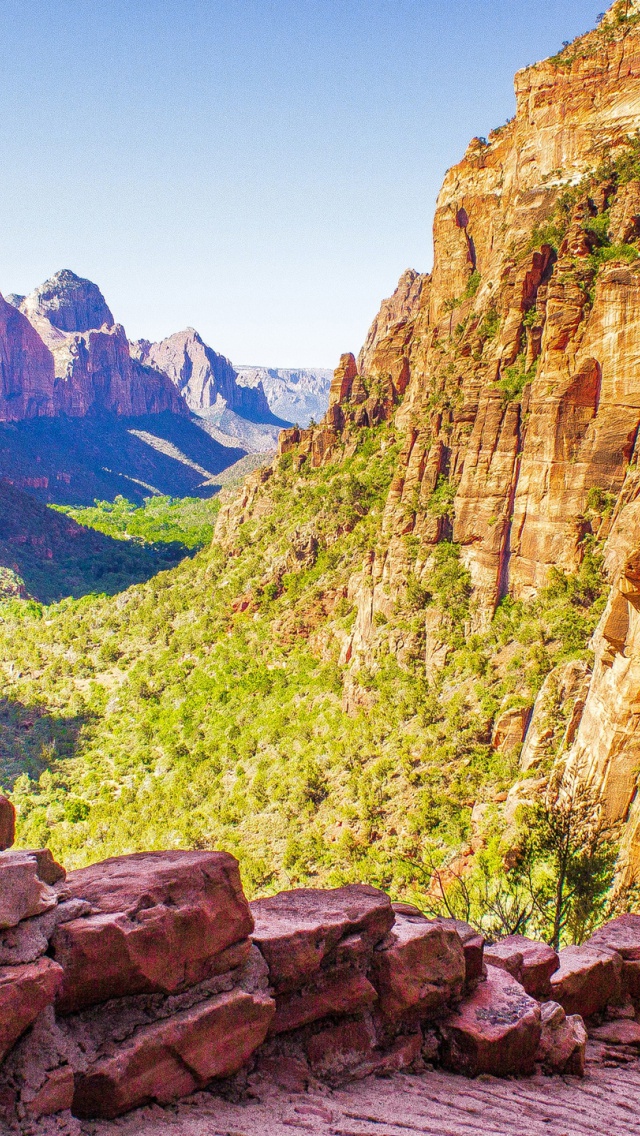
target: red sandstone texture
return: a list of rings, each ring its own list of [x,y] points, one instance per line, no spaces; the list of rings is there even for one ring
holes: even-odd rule
[[[90,901],[96,914],[61,925],[52,940],[54,956],[64,969],[64,984],[58,1000],[59,1012],[66,1013],[112,998],[148,992],[170,993],[205,980],[218,970],[239,963],[241,957],[231,959],[224,952],[245,941],[254,924],[242,890],[236,861],[225,853],[172,852],[140,854],[110,860],[68,875],[65,888],[71,897]]]
[[[526,992],[537,999],[542,999],[550,995],[551,991],[550,979],[560,966],[559,958],[556,952],[546,944],[532,941],[522,936],[511,935],[485,950],[485,961],[507,971],[522,984]]]
[[[637,961],[637,920],[622,917],[596,933],[605,946],[590,943],[556,954],[543,944],[515,937],[489,948],[500,967],[483,963],[484,940],[469,925],[451,920],[428,920],[416,907],[395,903],[374,887],[356,884],[332,890],[301,889],[246,904],[235,859],[221,852],[157,852],[116,858],[66,876],[47,851],[0,853],[0,904],[13,920],[0,935],[0,960],[17,960],[0,968],[1,1031],[0,1108],[7,1124],[26,1135],[55,1116],[70,1134],[80,1118],[113,1118],[149,1104],[166,1105],[201,1089],[237,1095],[253,1084],[283,1084],[294,1092],[406,1071],[423,1078],[434,1065],[471,1076],[523,1076],[538,1070],[581,1077],[585,1070],[586,1031],[580,1012],[588,1017],[604,1060],[625,1060],[640,1048],[640,998],[623,970]],[[551,984],[555,1000],[545,997]]]
[[[586,1079],[550,1077],[541,1074],[523,1079],[499,1080],[489,1077],[472,1080],[440,1070],[416,1075],[398,1074],[383,1079],[372,1077],[333,1089],[318,1084],[307,1088],[278,1088],[271,1075],[250,1077],[250,1096],[240,1104],[203,1092],[168,1109],[141,1109],[116,1124],[102,1120],[83,1130],[93,1136],[175,1136],[289,1136],[293,1133],[315,1133],[319,1136],[406,1136],[409,1132],[429,1136],[565,1136],[637,1136],[639,1130],[636,1102],[640,1093],[640,1061],[632,1058],[627,1064],[602,1066],[600,1047],[589,1048]]]
[[[341,961],[370,950],[393,925],[394,915],[389,898],[377,889],[364,885],[349,885],[342,888],[322,892],[314,889],[300,889],[252,902],[251,909],[255,922],[252,937],[269,965],[272,984],[278,992],[297,988],[329,962],[339,965]]]
[[[188,414],[187,406],[169,377],[132,356],[124,329],[115,323],[99,289],[91,283],[64,269],[27,297],[14,297],[11,305],[0,296],[0,422],[63,414],[74,417],[103,413],[133,416],[169,411],[178,414]]]
[[[62,974],[61,968],[49,958],[43,958],[32,964],[19,967],[0,967],[0,1061],[4,1058],[21,1035],[35,1020],[44,1008],[53,1003],[55,995],[61,984]]]

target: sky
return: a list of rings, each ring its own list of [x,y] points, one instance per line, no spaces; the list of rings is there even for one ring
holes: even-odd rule
[[[25,293],[64,267],[96,281],[130,338],[158,339],[189,325],[237,364],[334,367],[342,351],[358,350],[378,307],[406,267],[430,270],[434,205],[445,171],[462,157],[469,140],[503,123],[514,113],[513,74],[594,26],[605,0],[45,0],[0,0],[0,204],[0,291]]]

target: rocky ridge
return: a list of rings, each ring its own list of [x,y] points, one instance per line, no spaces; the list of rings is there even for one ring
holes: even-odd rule
[[[308,426],[311,420],[320,420],[326,412],[330,385],[334,373],[330,370],[318,368],[310,369],[296,369],[236,366],[239,382],[252,388],[261,384],[273,413],[279,417],[304,427]]]
[[[260,382],[254,387],[238,384],[238,375],[230,361],[207,346],[196,330],[190,327],[156,344],[142,340],[131,345],[135,357],[170,377],[192,411],[199,414],[227,409],[251,421],[282,425],[273,416],[264,391]]]
[[[0,401],[0,420],[17,421],[42,415],[81,417],[91,414],[109,413],[126,416],[165,412],[187,415],[187,408],[166,376],[132,358],[124,329],[116,323],[98,287],[67,270],[61,270],[27,297],[12,297],[14,309],[24,318],[14,317],[5,324],[5,350],[10,352],[12,343],[21,336],[29,346],[22,356],[22,367],[7,368],[4,378],[4,396]],[[38,368],[39,381],[46,394],[46,402],[27,398],[30,385],[30,363],[32,355]],[[17,402],[12,387],[25,392]]]
[[[165,1105],[201,1089],[239,1094],[251,1084],[270,1082],[295,1091],[402,1071],[426,1075],[434,1065],[467,1075],[512,1076],[544,1071],[584,1076],[587,1035],[581,1014],[589,1018],[593,1034],[621,1058],[640,1045],[640,997],[635,958],[640,951],[640,916],[628,916],[604,927],[590,943],[555,954],[545,946],[520,938],[493,946],[489,962],[482,962],[484,940],[463,923],[425,917],[415,906],[395,904],[377,888],[355,884],[332,890],[300,889],[246,903],[235,858],[220,852],[150,852],[114,858],[67,875],[47,851],[12,851],[14,820],[12,805],[0,798],[0,997],[4,1010],[0,1032],[0,1108],[9,1131],[48,1132],[47,1116],[69,1133],[80,1131],[72,1118],[113,1118],[150,1103]]]

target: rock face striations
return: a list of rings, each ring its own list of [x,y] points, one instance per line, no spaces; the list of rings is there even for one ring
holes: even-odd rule
[[[407,630],[389,635],[396,600],[420,588],[428,601],[430,581],[443,541],[452,546],[469,575],[472,596],[466,637],[487,629],[502,599],[530,601],[548,584],[551,574],[578,574],[590,555],[601,556],[613,593],[595,641],[596,669],[577,661],[549,677],[534,711],[518,708],[493,730],[494,748],[517,749],[524,739],[528,770],[561,756],[602,794],[610,820],[625,823],[631,876],[640,863],[640,811],[637,794],[640,603],[640,139],[640,3],[614,2],[595,31],[565,47],[557,56],[516,74],[517,108],[513,119],[484,139],[474,138],[461,162],[447,173],[438,201],[434,225],[434,268],[430,276],[407,271],[375,319],[359,357],[344,354],[332,382],[327,413],[319,427],[284,431],[280,440],[280,457],[298,471],[349,458],[364,430],[387,422],[400,453],[384,510],[381,540],[347,588],[358,614],[339,656],[352,672],[376,668],[380,650],[407,651]],[[250,480],[240,501],[221,514],[218,533],[225,542],[269,491],[264,471]],[[421,645],[428,675],[444,665],[448,649],[435,611],[427,608]],[[548,693],[566,689],[564,734],[550,740]],[[345,706],[354,704],[346,682]]]
[[[187,415],[188,409],[168,377],[132,358],[123,326],[116,324],[98,286],[63,269],[26,297],[12,296],[10,305],[2,299],[0,334],[0,348],[3,354],[3,387],[0,399],[0,421],[18,421],[44,416],[82,417],[98,414],[112,414],[128,417],[166,412]]]
[[[0,420],[11,422],[41,416],[53,416],[55,412],[54,393],[55,383],[53,357],[27,318],[0,296]]]
[[[168,376],[178,389],[189,407],[197,413],[218,408],[227,408],[241,416],[257,422],[271,422],[273,418],[262,385],[258,384],[255,388],[238,384],[238,375],[229,360],[206,345],[199,334],[191,327],[158,343],[140,341],[132,346],[133,352],[140,360]]]
[[[27,297],[11,297],[11,301],[25,313],[32,323],[43,317],[55,328],[68,333],[82,332],[103,327],[112,328],[115,322],[111,312],[99,288],[89,280],[79,277],[67,269],[58,272]]]

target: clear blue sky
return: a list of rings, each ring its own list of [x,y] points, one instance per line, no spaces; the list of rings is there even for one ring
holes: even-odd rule
[[[2,0],[0,7],[0,192],[3,222],[0,232],[0,292],[27,292],[61,266],[95,279],[131,337],[159,338],[190,324],[237,363],[334,366],[341,351],[358,349],[381,298],[390,293],[404,267],[430,268],[433,207],[444,171],[462,156],[469,139],[502,123],[514,112],[512,74],[593,26],[604,0],[262,0]]]

